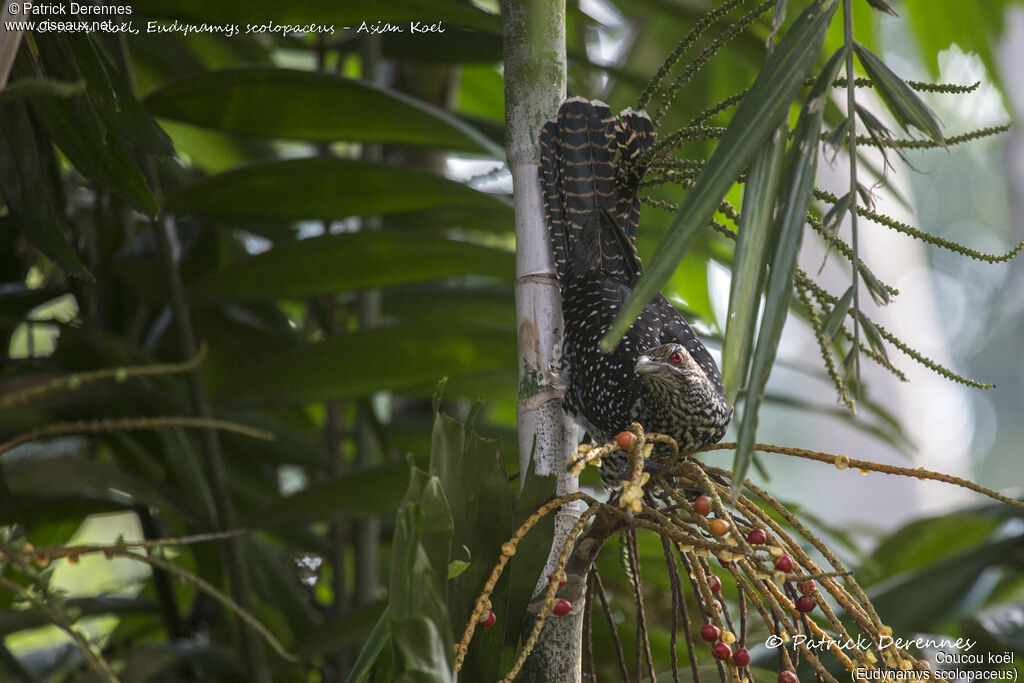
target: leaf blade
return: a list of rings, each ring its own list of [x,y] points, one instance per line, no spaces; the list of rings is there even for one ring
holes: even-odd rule
[[[709,221],[742,168],[748,163],[783,116],[821,49],[829,23],[838,4],[837,0],[817,0],[804,11],[767,59],[747,95],[738,106],[734,117],[677,213],[669,231],[640,281],[623,307],[615,323],[602,341],[602,346],[608,348],[617,344],[633,321],[671,274],[682,253],[688,235]]]

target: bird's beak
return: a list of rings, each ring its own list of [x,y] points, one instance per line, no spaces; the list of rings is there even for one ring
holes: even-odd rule
[[[641,355],[638,359],[635,368],[636,372],[643,375],[652,374],[660,371],[660,364],[646,355]]]

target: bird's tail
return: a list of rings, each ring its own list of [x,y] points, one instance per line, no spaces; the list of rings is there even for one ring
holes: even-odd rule
[[[556,118],[546,123],[540,134],[541,159],[540,170],[546,217],[558,277],[564,284],[572,273],[598,268],[632,281],[640,275],[640,264],[633,243],[637,232],[640,204],[637,188],[644,172],[643,155],[655,142],[651,121],[644,112],[626,110],[617,118],[604,103],[573,97],[562,104]]]

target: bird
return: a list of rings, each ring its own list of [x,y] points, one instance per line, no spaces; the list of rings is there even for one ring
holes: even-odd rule
[[[734,412],[725,397],[720,371],[711,354],[676,308],[660,293],[649,302],[615,348],[605,353],[599,346],[642,275],[642,265],[635,246],[640,214],[639,185],[645,172],[646,156],[657,140],[648,114],[628,108],[616,116],[604,102],[575,97],[563,101],[555,118],[543,124],[539,137],[540,155],[539,172],[546,223],[559,287],[564,323],[558,372],[566,411],[594,440],[608,442],[636,421],[648,432],[664,433],[676,440],[681,453],[688,453],[721,440]],[[602,459],[602,477],[607,487],[627,476],[625,455]]]

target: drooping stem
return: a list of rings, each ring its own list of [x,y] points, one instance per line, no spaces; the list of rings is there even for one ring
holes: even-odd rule
[[[857,173],[856,96],[856,83],[854,67],[852,0],[843,0],[844,25],[847,107],[847,115],[850,119],[848,138],[849,180],[849,192],[852,199],[849,210],[851,229],[852,269],[853,311],[854,325],[853,338],[850,352],[853,356],[854,374],[853,388],[855,399],[859,399],[861,394],[859,345],[860,334],[859,305],[859,245],[856,200],[858,190]]]

